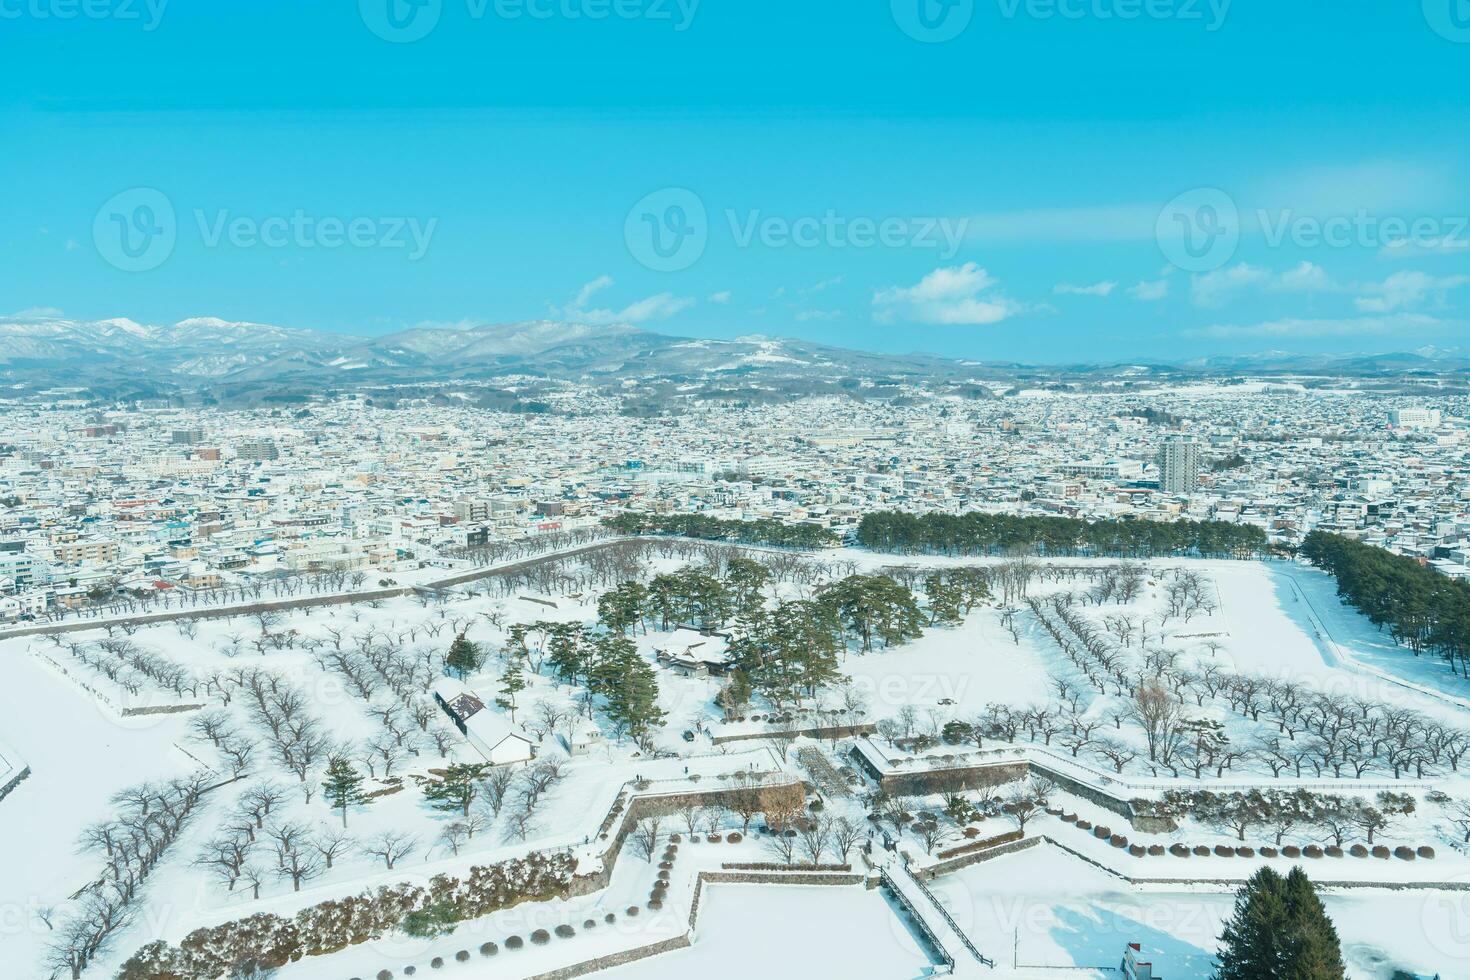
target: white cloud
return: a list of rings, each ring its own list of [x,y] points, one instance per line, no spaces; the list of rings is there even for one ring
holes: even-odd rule
[[[613,285],[615,281],[610,275],[602,275],[587,283],[581,287],[571,305],[574,308],[581,308],[585,306],[594,294]]]
[[[48,320],[62,318],[63,310],[53,307],[32,307],[20,310],[10,314],[0,314],[0,322],[28,322],[38,320]]]
[[[1441,330],[1447,326],[1446,322],[1428,315],[1403,313],[1389,316],[1330,319],[1287,318],[1252,324],[1218,324],[1184,331],[1184,336],[1220,339],[1251,338],[1312,338],[1383,335]]]
[[[635,301],[620,309],[604,308],[588,308],[587,304],[594,295],[614,285],[615,280],[611,276],[603,275],[583,285],[569,305],[556,311],[561,315],[570,319],[591,324],[635,324],[668,318],[695,305],[695,300],[688,297],[680,297],[668,292],[663,292]]]
[[[1470,283],[1470,276],[1463,275],[1436,277],[1420,272],[1405,271],[1392,275],[1382,282],[1364,287],[1366,295],[1355,298],[1355,304],[1360,311],[1371,313],[1388,313],[1417,307],[1432,299],[1442,305],[1445,295],[1451,290]]]
[[[1166,298],[1169,292],[1169,282],[1166,278],[1152,281],[1142,281],[1126,290],[1129,295],[1142,302],[1156,302]]]
[[[1446,167],[1405,159],[1383,159],[1307,169],[1269,178],[1252,190],[1267,207],[1288,209],[1297,214],[1334,215],[1353,215],[1363,210],[1380,214],[1403,209],[1421,211],[1426,207],[1435,207],[1457,195],[1456,179]]]
[[[842,311],[838,310],[807,309],[796,312],[795,319],[800,322],[817,321],[832,321],[842,318]]]
[[[1109,296],[1117,288],[1117,283],[1113,281],[1104,281],[1082,286],[1067,284],[1059,284],[1053,288],[1056,295],[1067,295],[1105,297]]]
[[[1025,306],[991,291],[998,282],[974,262],[963,265],[937,268],[911,287],[893,287],[875,292],[872,301],[877,321],[884,322],[899,320],[942,325],[986,325],[1000,322],[1023,311]]]
[[[707,301],[713,304],[721,305],[728,304],[733,296],[729,290],[723,290],[712,294],[707,297]]]
[[[1234,293],[1249,289],[1259,289],[1271,292],[1325,292],[1339,288],[1321,267],[1309,261],[1304,261],[1291,269],[1281,273],[1244,263],[1191,277],[1192,298],[1196,305],[1203,307],[1219,306]]]

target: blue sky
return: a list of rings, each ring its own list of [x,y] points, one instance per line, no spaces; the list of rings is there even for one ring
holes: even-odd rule
[[[872,349],[1035,361],[1160,358],[1261,350],[1391,350],[1466,345],[1470,279],[1470,0],[845,0],[360,0],[228,3],[178,0],[0,0],[0,314],[168,322],[196,315],[375,334],[413,325],[554,318],[635,322],[650,329],[693,336],[785,335]]]

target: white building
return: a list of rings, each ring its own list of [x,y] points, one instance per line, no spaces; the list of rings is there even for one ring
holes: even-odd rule
[[[1158,453],[1159,485],[1164,493],[1186,494],[1195,492],[1198,486],[1200,459],[1200,444],[1194,436],[1173,436],[1165,440]]]
[[[506,718],[487,708],[485,702],[462,682],[454,678],[444,677],[435,682],[433,689],[434,698],[473,747],[492,765],[508,765],[529,761],[535,757],[535,742],[525,733]]]
[[[1438,409],[1416,408],[1390,410],[1390,424],[1396,428],[1438,428],[1442,422],[1442,412]]]
[[[724,674],[728,666],[726,652],[728,639],[719,635],[702,633],[696,630],[682,627],[674,632],[669,639],[655,651],[658,660],[683,675],[701,677]]]

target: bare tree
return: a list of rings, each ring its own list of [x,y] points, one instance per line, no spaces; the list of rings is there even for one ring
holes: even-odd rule
[[[395,831],[388,831],[379,834],[363,845],[363,853],[383,859],[388,870],[392,870],[396,862],[410,855],[418,846],[417,839],[411,835]]]
[[[651,862],[661,836],[662,818],[656,817],[648,817],[639,821],[632,835],[633,842],[639,851]]]

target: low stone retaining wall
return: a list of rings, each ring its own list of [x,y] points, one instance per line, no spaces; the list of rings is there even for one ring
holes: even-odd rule
[[[770,884],[781,885],[862,885],[866,879],[863,875],[849,872],[759,872],[705,871],[700,873],[701,881],[716,883]]]
[[[759,732],[717,736],[712,739],[713,745],[739,741],[783,737],[808,737],[818,740],[829,740],[870,735],[876,733],[876,725],[870,722],[853,725],[783,729],[778,728]]]
[[[690,947],[692,943],[690,936],[686,934],[658,942],[597,958],[552,971],[531,976],[526,980],[566,980],[635,962],[667,952]]]
[[[19,786],[19,784],[31,775],[31,770],[28,765],[22,764],[20,771],[11,775],[0,787],[0,800],[4,800],[9,794]]]
[[[915,870],[919,877],[928,880],[957,871],[970,865],[1047,843],[1088,864],[1131,885],[1188,887],[1201,884],[1233,889],[1242,885],[1248,876],[1237,878],[1186,878],[1137,876],[1126,874],[1046,835],[1037,835],[981,853]],[[1313,877],[1313,883],[1319,887],[1342,889],[1383,889],[1397,891],[1470,891],[1470,881],[1435,882],[1356,880],[1335,880]],[[1157,858],[1162,863],[1168,856]]]
[[[1032,837],[1013,841],[939,862],[924,868],[915,869],[916,875],[927,881],[994,858],[1028,849],[1042,843],[1043,837]]]
[[[600,873],[575,879],[572,893],[576,895],[587,894],[607,887],[622,848],[640,819],[674,815],[682,807],[692,803],[699,806],[723,805],[746,794],[767,795],[796,794],[802,804],[805,800],[805,786],[794,776],[790,782],[751,786],[723,785],[717,780],[711,780],[709,788],[687,793],[634,795],[617,818],[616,827],[603,854],[603,867]]]
[[[534,975],[526,980],[565,980],[624,965],[657,955],[691,946],[703,896],[703,889],[706,883],[731,883],[797,885],[856,885],[864,883],[864,876],[855,874],[789,873],[767,873],[712,871],[703,871],[698,874],[688,921],[689,931],[682,935],[650,944],[592,959],[553,971]]]

